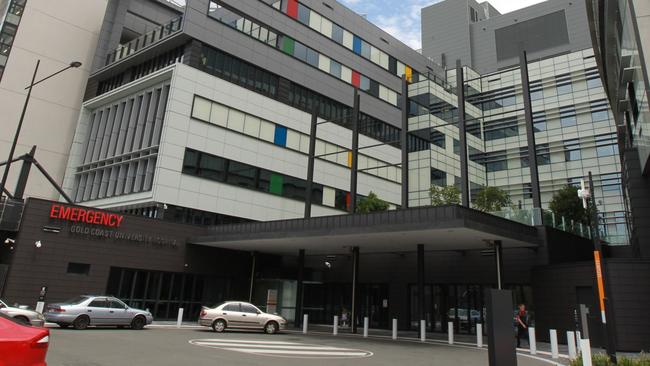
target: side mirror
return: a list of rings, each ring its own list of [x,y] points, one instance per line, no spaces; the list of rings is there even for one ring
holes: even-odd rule
[[[259,315],[263,313],[259,310],[257,310],[257,315]]]

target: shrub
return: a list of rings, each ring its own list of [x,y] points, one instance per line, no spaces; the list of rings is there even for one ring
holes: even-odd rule
[[[646,353],[641,353],[639,356],[634,358],[622,357],[617,358],[617,366],[650,366],[650,358]],[[593,366],[614,366],[615,364],[610,361],[607,355],[601,354],[592,355],[592,362]],[[582,358],[581,356],[576,359],[570,361],[570,366],[582,366]]]

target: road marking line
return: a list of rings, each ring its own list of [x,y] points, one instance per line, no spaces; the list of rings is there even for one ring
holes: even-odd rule
[[[201,339],[195,341],[200,342],[209,342],[232,343],[247,343],[264,344],[268,344],[291,345],[297,345],[301,343],[292,342],[274,341],[265,341],[247,340],[243,339],[237,340],[238,339],[233,340],[229,339]]]
[[[188,341],[191,344],[204,347],[262,356],[297,358],[363,358],[370,357],[374,354],[369,351],[358,349],[351,349],[345,348],[293,342],[275,341],[265,341],[234,339],[196,339]]]
[[[271,354],[286,355],[298,355],[321,356],[354,356],[358,357],[367,355],[367,352],[359,352],[331,351],[293,351],[271,350],[253,350],[249,349],[227,348],[222,349],[233,351],[256,354],[265,355]]]
[[[325,347],[311,346],[295,345],[291,346],[279,345],[271,345],[249,344],[218,343],[208,342],[197,342],[194,344],[201,345],[209,346],[230,347],[250,348],[265,349],[285,349],[290,350],[294,349],[313,350],[346,350],[346,349],[335,347]]]

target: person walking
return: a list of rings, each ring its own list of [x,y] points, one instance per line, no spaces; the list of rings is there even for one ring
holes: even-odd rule
[[[346,308],[343,308],[341,316],[341,322],[342,327],[346,327],[349,326],[349,321],[348,323],[349,317],[349,316],[348,312]]]
[[[528,339],[528,335],[529,315],[527,310],[525,304],[519,304],[517,313],[515,317],[517,328],[517,348],[521,347],[521,340],[522,338],[527,340],[527,342],[531,342]]]

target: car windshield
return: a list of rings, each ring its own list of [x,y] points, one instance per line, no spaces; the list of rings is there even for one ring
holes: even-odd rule
[[[79,304],[89,298],[88,296],[78,296],[74,297],[63,302],[66,304],[70,304],[74,305]]]

